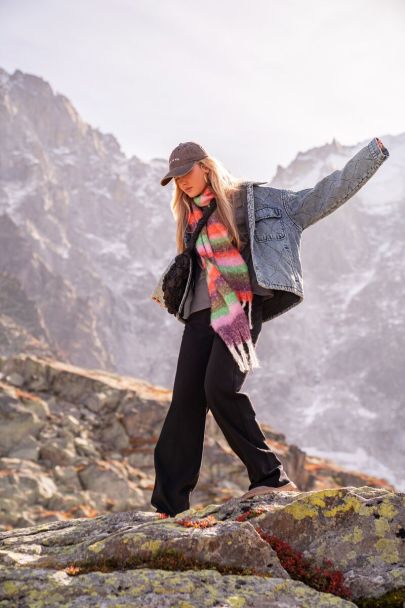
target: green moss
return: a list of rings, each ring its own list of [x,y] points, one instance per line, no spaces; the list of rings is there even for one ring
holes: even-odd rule
[[[386,518],[380,518],[374,520],[375,529],[376,535],[380,537],[384,537],[386,534],[390,532],[390,526]]]
[[[317,548],[316,550],[316,554],[318,558],[324,556],[325,554],[329,554],[329,548],[327,544],[326,543],[321,543]]]
[[[356,559],[357,555],[357,552],[354,550],[347,552],[346,556],[348,560],[352,560]]]
[[[314,493],[314,494],[308,497],[310,503],[317,507],[322,508],[326,507],[326,503],[323,497],[324,496],[319,496],[318,493]]]
[[[328,597],[328,601],[330,606],[337,606],[340,608],[341,608],[342,603],[340,598],[336,596],[334,596],[330,594],[330,597]]]
[[[66,599],[63,594],[49,589],[45,588],[43,589],[34,589],[30,590],[24,600],[27,606],[31,608],[47,608],[51,605],[63,605],[63,603]]]
[[[290,579],[286,579],[281,582],[276,584],[273,588],[273,590],[276,594],[277,593],[281,591],[286,591],[289,587],[290,583]]]
[[[327,508],[326,498],[330,497],[338,499],[342,498],[343,494],[341,489],[337,488],[335,489],[327,489],[320,491],[309,493],[302,498],[294,501],[282,509],[286,512],[289,513],[297,520],[301,520],[307,517],[317,517],[320,509],[325,517],[333,518],[342,513],[353,511],[360,515],[365,515],[369,516],[369,510],[366,509],[362,501],[357,496],[345,496],[342,502],[331,508]],[[385,512],[391,514],[392,510],[386,502],[385,505]]]
[[[88,549],[91,552],[96,553],[96,554],[101,552],[105,547],[105,545],[103,541],[98,541],[89,546]]]
[[[147,538],[145,534],[140,532],[130,532],[121,536],[121,539],[124,544],[133,543],[137,543],[137,542]]]
[[[246,600],[241,596],[234,595],[226,598],[226,600],[232,608],[241,608],[246,605]]]
[[[402,568],[396,568],[398,569],[393,569],[390,571],[390,575],[392,579],[398,578],[402,578],[404,573]]]
[[[307,504],[303,501],[297,500],[288,505],[284,509],[284,511],[292,515],[293,518],[297,520],[301,520],[307,517],[317,517],[318,513],[318,509],[312,506]]]
[[[162,543],[158,540],[150,540],[145,542],[138,548],[144,551],[149,551],[153,554],[157,554],[156,553],[160,548]]]
[[[19,590],[18,586],[12,581],[5,581],[2,585],[2,589],[3,589],[5,594],[8,595],[15,595]]]
[[[71,564],[71,566],[76,566],[80,569],[78,574],[85,574],[89,572],[100,572],[107,573],[117,570],[145,568],[146,569],[155,569],[173,571],[198,570],[206,569],[209,570],[214,570],[222,574],[237,574],[265,576],[271,577],[271,574],[265,574],[258,572],[253,568],[242,568],[238,566],[227,566],[213,563],[206,561],[199,561],[192,558],[185,557],[183,553],[177,549],[160,547],[156,545],[149,545],[153,548],[153,552],[147,558],[138,553],[132,555],[115,553],[113,556],[104,558],[96,563],[84,564]],[[156,543],[160,541],[151,541],[143,544]]]
[[[388,501],[390,500],[383,500],[383,502],[379,505],[379,509],[378,511],[381,517],[388,519],[392,519],[398,514],[398,510]]]
[[[175,522],[176,521],[179,519],[182,519],[194,516],[198,516],[199,514],[199,512],[194,508],[190,508],[178,514],[173,518]]]
[[[211,514],[219,511],[219,506],[213,503],[212,503],[199,510],[198,511],[197,513],[198,517],[205,517]]]
[[[337,488],[338,489],[326,489],[314,492],[308,495],[307,498],[312,504],[322,508],[326,507],[325,497],[336,497],[341,498],[342,494],[341,490]]]
[[[359,599],[354,602],[359,608],[402,608],[405,601],[405,587],[389,592],[378,598]]]
[[[343,536],[342,535],[342,540],[348,542],[350,542],[356,544],[360,542],[364,537],[362,529],[358,526],[356,525],[353,530],[352,530]]]
[[[152,559],[148,562],[147,567],[166,570],[186,570],[190,569],[199,570],[203,569],[216,570],[222,574],[229,574],[254,573],[253,569],[243,569],[239,567],[226,566],[217,564],[213,564],[209,562],[201,562],[194,559],[185,557],[181,552],[173,548],[165,549],[163,548],[155,554]]]
[[[330,509],[324,509],[323,514],[327,517],[334,517],[340,513],[345,513],[351,511],[358,512],[361,508],[361,504],[358,498],[351,496],[346,496],[343,501],[344,502]]]
[[[392,539],[381,538],[374,544],[381,557],[385,562],[390,563],[395,563],[400,561],[397,542],[396,540]]]

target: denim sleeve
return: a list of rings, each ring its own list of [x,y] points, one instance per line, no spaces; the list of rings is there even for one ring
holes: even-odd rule
[[[320,180],[314,187],[298,191],[284,190],[283,195],[285,209],[292,220],[303,230],[333,212],[352,197],[370,178],[388,157],[389,153],[386,148],[380,149],[374,137],[370,142],[356,153],[341,170],[337,170]]]

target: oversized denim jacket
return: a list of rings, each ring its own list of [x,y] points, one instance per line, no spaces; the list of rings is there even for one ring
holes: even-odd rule
[[[247,182],[246,208],[253,266],[258,284],[269,290],[269,298],[263,297],[263,322],[270,320],[282,314],[303,301],[303,277],[300,255],[301,237],[303,230],[330,214],[350,199],[371,177],[383,163],[390,154],[386,148],[380,149],[375,137],[370,142],[356,153],[341,170],[337,170],[320,180],[314,187],[296,191],[275,188],[265,185],[265,182]],[[167,268],[160,279],[152,297],[165,308],[161,290],[161,284]],[[185,244],[187,245],[189,235],[185,234]],[[180,313],[178,320],[185,323]]]

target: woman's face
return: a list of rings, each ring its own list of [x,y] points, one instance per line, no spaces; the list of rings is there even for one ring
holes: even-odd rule
[[[184,175],[174,178],[177,186],[191,198],[195,197],[201,194],[206,187],[207,185],[203,175],[208,173],[208,169],[202,166],[197,162],[196,162],[190,171]]]

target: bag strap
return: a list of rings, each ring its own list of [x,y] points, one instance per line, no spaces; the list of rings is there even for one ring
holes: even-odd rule
[[[217,207],[217,201],[214,199],[204,210],[203,215],[198,222],[192,234],[191,240],[185,250],[186,251],[190,251],[193,249],[200,232],[204,225],[207,223],[208,219]]]

